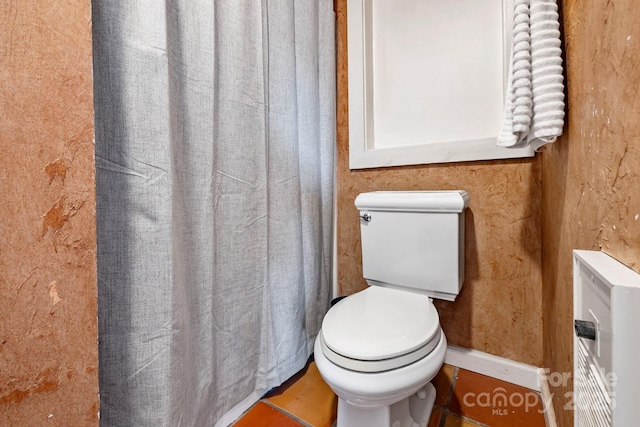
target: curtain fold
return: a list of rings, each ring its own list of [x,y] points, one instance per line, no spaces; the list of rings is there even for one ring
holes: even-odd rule
[[[119,426],[212,426],[224,413],[254,391],[277,386],[305,365],[330,300],[331,284],[335,118],[334,18],[331,1],[257,0],[158,0],[93,2],[98,250],[101,424]]]

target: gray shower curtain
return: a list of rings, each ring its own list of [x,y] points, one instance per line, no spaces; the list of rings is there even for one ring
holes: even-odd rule
[[[252,393],[278,385],[305,365],[328,304],[331,286],[331,243],[335,113],[334,19],[331,0],[93,0],[99,303],[101,424],[109,426],[212,426],[225,412]]]

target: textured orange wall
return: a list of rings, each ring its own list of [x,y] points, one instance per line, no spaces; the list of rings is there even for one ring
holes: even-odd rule
[[[540,170],[538,158],[521,160],[414,166],[350,171],[348,165],[348,101],[346,20],[346,0],[337,0],[336,4],[338,61],[338,156],[337,171],[338,225],[338,269],[340,294],[350,294],[365,288],[366,284],[362,277],[359,222],[358,213],[353,203],[359,192],[380,190],[404,190],[463,189],[469,192],[471,200],[466,220],[466,278],[463,290],[455,303],[436,301],[444,330],[450,343],[487,352],[495,355],[538,366],[542,366],[542,305],[540,235]]]
[[[0,141],[2,156],[0,162],[0,398],[0,424],[22,426],[82,426],[97,425],[98,400],[96,259],[93,126],[90,1],[44,2],[35,0],[3,1],[0,5]]]
[[[564,0],[563,8],[569,113],[564,137],[542,154],[542,184],[544,316],[544,365],[556,372],[572,372],[573,363],[572,254],[573,249],[601,250],[640,272],[640,101],[640,4],[637,0],[595,1]],[[554,405],[560,426],[573,426],[572,412],[562,409],[569,401],[564,395],[571,390],[572,383],[554,390]]]

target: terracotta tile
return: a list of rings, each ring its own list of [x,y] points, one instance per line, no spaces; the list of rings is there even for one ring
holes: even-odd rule
[[[537,392],[492,378],[462,369],[459,369],[449,409],[454,413],[492,427],[545,426],[544,415],[542,411],[542,401],[540,396]]]
[[[291,383],[287,382],[284,390],[277,390],[265,400],[315,427],[331,427],[336,419],[337,403],[337,397],[321,377],[314,362],[311,362],[301,376],[296,376],[297,380]]]
[[[299,423],[281,412],[262,402],[259,402],[255,405],[232,426],[235,427],[302,427],[302,424]]]
[[[442,412],[441,410],[437,408],[433,408],[429,422],[427,427],[439,427],[442,416]]]
[[[441,369],[431,382],[434,386],[436,390],[435,406],[447,406],[451,388],[454,381],[456,367],[446,364],[445,363]]]
[[[446,420],[444,424],[444,427],[476,427],[480,425],[468,420],[466,420],[461,418],[454,415],[448,414]]]

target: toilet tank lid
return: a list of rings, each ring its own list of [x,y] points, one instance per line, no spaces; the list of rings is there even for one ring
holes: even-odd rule
[[[358,210],[377,211],[439,212],[461,212],[469,205],[469,196],[467,192],[462,190],[453,190],[449,191],[380,191],[364,193],[359,194],[354,202]]]

